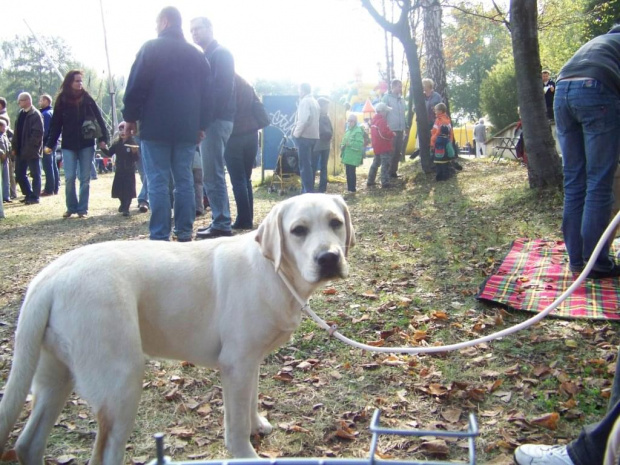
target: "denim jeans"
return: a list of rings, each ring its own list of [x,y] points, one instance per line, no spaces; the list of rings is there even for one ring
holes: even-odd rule
[[[137,197],[138,205],[143,204],[149,205],[148,198],[148,183],[146,175],[144,169],[144,165],[141,157],[139,157],[137,163],[137,168],[140,178],[142,185],[141,189]]]
[[[237,216],[235,224],[241,227],[246,227],[251,228],[253,225],[253,189],[251,180],[252,172],[258,148],[258,134],[256,130],[249,133],[231,136],[226,147],[225,154],[225,160],[227,169],[231,180],[232,188],[237,208]]]
[[[46,179],[44,189],[45,194],[52,194],[57,192],[56,183],[57,182],[58,170],[57,166],[55,162],[55,154],[53,150],[51,154],[44,154],[42,160],[42,164],[43,170],[45,174]]]
[[[88,211],[90,182],[95,150],[94,146],[83,148],[77,151],[66,149],[62,149],[65,175],[65,191],[67,212],[71,213],[86,214]],[[76,178],[79,179],[79,197],[76,192]]]
[[[203,167],[203,172],[205,188],[211,209],[212,213],[212,220],[211,227],[216,230],[225,231],[231,231],[231,222],[229,202],[225,173],[224,151],[229,138],[232,131],[233,123],[229,121],[220,120],[216,120],[211,123],[206,132],[206,136],[203,140],[200,145]]]
[[[181,143],[173,144],[159,141],[141,140],[141,151],[148,184],[148,195],[150,202],[151,215],[149,227],[151,240],[169,240],[172,226],[171,215],[171,201],[170,188],[172,180],[174,187],[173,191],[174,205],[174,232],[179,240],[191,240],[196,209],[195,207],[192,165],[196,143]]]
[[[301,138],[294,138],[294,141],[298,149],[300,174],[302,186],[302,193],[314,193],[314,173],[312,165],[312,156],[313,148],[316,142],[316,139]]]
[[[575,465],[596,465],[603,464],[606,448],[608,436],[613,428],[615,421],[620,417],[620,351],[616,363],[616,369],[609,401],[607,413],[600,422],[590,425],[585,426],[582,430],[578,438],[570,443],[568,447],[568,453]]]
[[[2,171],[1,175],[2,179],[2,201],[6,201],[10,200],[10,196],[9,165],[8,155],[4,162],[2,162],[0,167]]]
[[[596,80],[561,81],[557,84],[554,103],[557,134],[563,157],[564,185],[564,206],[562,228],[571,267],[575,271],[583,267],[590,257],[602,234],[610,221],[613,202],[613,177],[618,164],[620,144],[620,97]],[[598,271],[607,271],[612,268],[613,262],[609,255],[609,242],[603,248],[593,268]]]
[[[319,180],[318,192],[325,193],[327,188],[327,169],[329,157],[330,149],[315,151],[313,153],[313,177],[316,173],[316,171],[320,171]]]
[[[41,192],[41,174],[40,161],[38,158],[25,160],[20,157],[16,157],[16,166],[15,171],[16,181],[20,187],[21,193],[26,196],[26,200],[38,200]],[[32,178],[32,185],[28,179],[28,170],[30,170],[30,174]]]

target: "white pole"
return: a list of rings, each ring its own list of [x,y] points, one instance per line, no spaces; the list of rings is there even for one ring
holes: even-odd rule
[[[104,35],[104,40],[107,63],[109,79],[109,92],[111,100],[111,107],[113,127],[112,126],[111,134],[114,134],[118,125],[115,98],[115,91],[114,87],[113,76],[111,72],[107,39],[107,34],[105,25],[105,21],[103,7],[103,0],[100,0],[100,6],[102,23]]]

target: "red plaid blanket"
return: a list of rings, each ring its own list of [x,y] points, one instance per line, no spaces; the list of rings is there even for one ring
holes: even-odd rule
[[[484,282],[477,296],[477,300],[499,303],[514,309],[535,312],[542,311],[567,289],[576,279],[578,275],[570,272],[568,268],[568,258],[563,241],[521,238],[515,240],[508,254],[497,271]],[[620,278],[597,280],[587,280],[555,310],[550,314],[557,317],[620,320]]]

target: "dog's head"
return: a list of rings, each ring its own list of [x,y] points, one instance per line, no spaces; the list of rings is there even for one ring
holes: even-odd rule
[[[261,224],[256,235],[256,240],[260,245],[263,255],[274,263],[276,271],[283,267],[291,267],[297,270],[304,280],[309,283],[316,283],[337,278],[345,278],[348,274],[348,264],[346,260],[349,249],[356,241],[348,207],[340,196],[321,194],[303,194],[277,204]]]

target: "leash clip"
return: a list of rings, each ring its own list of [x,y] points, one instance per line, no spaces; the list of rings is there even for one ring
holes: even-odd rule
[[[330,336],[333,337],[334,333],[337,331],[338,327],[336,324],[333,324],[327,331]]]

